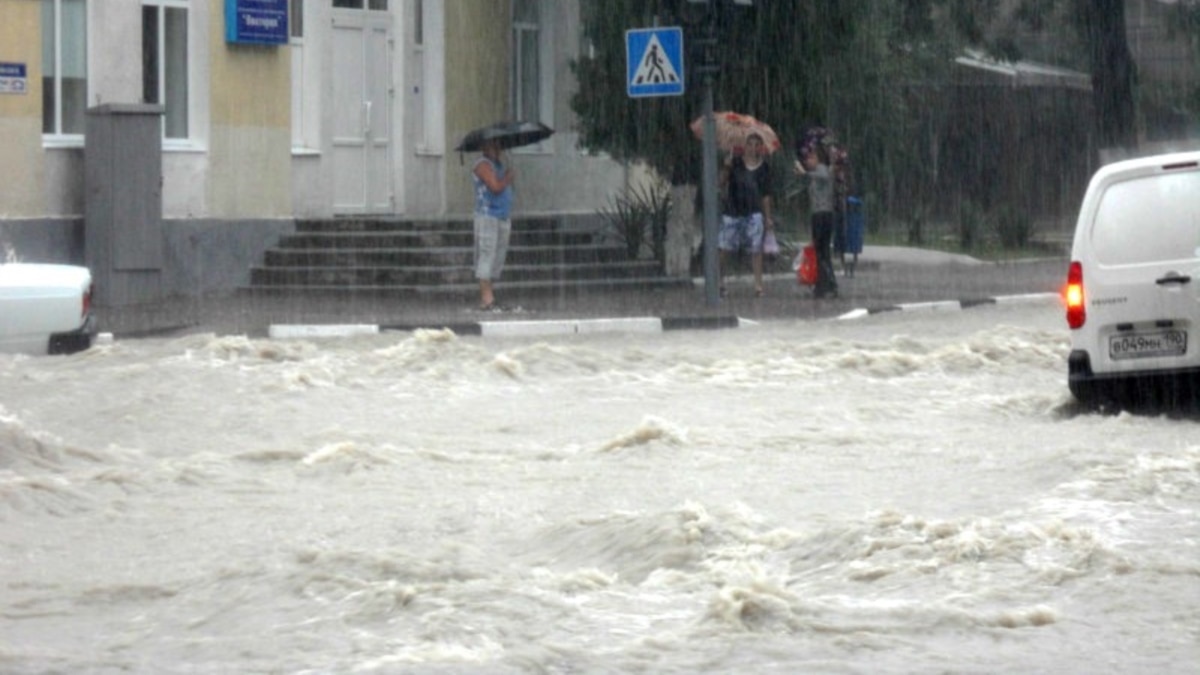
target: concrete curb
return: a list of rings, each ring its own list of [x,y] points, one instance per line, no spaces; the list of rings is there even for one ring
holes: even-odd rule
[[[871,315],[896,311],[957,311],[983,305],[1006,304],[1020,304],[1059,301],[1061,296],[1057,293],[1034,293],[1029,294],[1000,296],[954,300],[913,303],[908,303],[870,308],[857,308],[838,316],[839,320],[861,319]]]
[[[516,337],[593,334],[611,332],[640,333],[657,333],[679,330],[713,330],[754,326],[756,322],[733,316],[716,317],[637,317],[585,319],[463,322],[453,323],[371,325],[367,324],[333,324],[327,325],[273,324],[269,327],[268,336],[273,339],[346,337],[384,332],[413,332],[419,330],[450,330],[459,335],[491,337]]]
[[[280,325],[271,325],[268,332],[269,338],[317,338],[346,337],[360,335],[376,334],[380,331],[379,326],[366,324],[320,324],[310,325],[282,324]]]
[[[523,320],[376,325],[372,324],[271,324],[268,334],[271,339],[314,339],[377,334],[383,332],[413,332],[419,330],[450,330],[457,335],[491,337],[527,337],[561,335],[580,335],[617,332],[632,333],[657,333],[680,330],[714,330],[757,326],[758,322],[734,316],[713,317],[631,317],[591,319]],[[1035,303],[1057,301],[1061,298],[1056,292],[901,304],[869,308],[857,308],[836,316],[838,320],[859,319],[878,314],[896,311],[958,311],[983,305]]]

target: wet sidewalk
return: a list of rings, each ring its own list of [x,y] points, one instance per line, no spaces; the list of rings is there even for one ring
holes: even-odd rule
[[[436,293],[404,296],[315,293],[282,295],[243,291],[226,295],[170,299],[146,305],[97,308],[101,331],[124,337],[197,333],[267,336],[272,325],[376,325],[384,329],[456,327],[480,322],[652,317],[678,321],[719,322],[737,318],[759,321],[835,318],[853,310],[875,310],[899,304],[953,301],[972,302],[1000,296],[1057,293],[1065,278],[1066,264],[1064,257],[996,263],[982,262],[965,256],[911,248],[867,246],[852,277],[839,270],[839,297],[814,301],[810,288],[799,286],[793,273],[768,274],[765,297],[755,297],[749,273],[727,278],[728,296],[714,305],[709,303],[702,277],[667,289],[643,290],[632,288],[581,291],[571,288],[507,293],[502,281],[496,284],[498,300],[515,310],[501,313],[479,313],[474,296]]]

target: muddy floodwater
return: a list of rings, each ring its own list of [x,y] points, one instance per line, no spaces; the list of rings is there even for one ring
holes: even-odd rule
[[[118,341],[69,357],[0,356],[0,673],[694,673],[1195,673],[1200,655],[1200,422],[1189,416],[1085,414],[1073,406],[1065,384],[1067,337],[1060,307],[1051,303],[939,312],[881,314],[854,321],[780,321],[736,330],[491,339],[427,331],[324,340],[278,340],[208,335]]]

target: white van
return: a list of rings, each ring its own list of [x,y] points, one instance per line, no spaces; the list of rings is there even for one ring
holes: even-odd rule
[[[1082,203],[1076,227],[1065,294],[1067,321],[1071,329],[1071,350],[1068,361],[1068,382],[1071,393],[1084,404],[1127,407],[1188,405],[1200,401],[1200,150],[1135,159],[1103,166],[1092,178]]]

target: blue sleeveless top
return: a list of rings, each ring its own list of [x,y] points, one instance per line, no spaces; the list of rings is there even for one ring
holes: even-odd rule
[[[488,216],[503,220],[508,220],[512,204],[513,190],[511,185],[506,186],[504,190],[498,194],[492,192],[474,170],[482,162],[491,162],[497,178],[503,180],[506,170],[503,164],[492,161],[486,157],[481,157],[472,167],[472,177],[475,189],[475,214]]]

